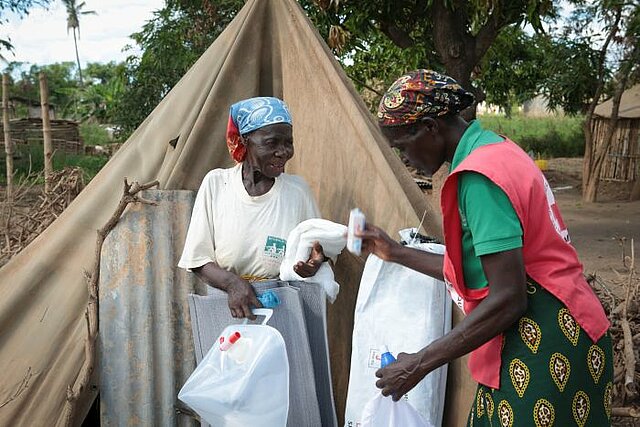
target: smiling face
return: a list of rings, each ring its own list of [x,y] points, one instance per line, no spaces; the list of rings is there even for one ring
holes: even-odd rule
[[[411,165],[426,175],[431,176],[440,168],[447,158],[447,148],[445,138],[440,134],[438,123],[432,119],[427,119],[426,121],[411,125],[388,127],[381,127],[382,132],[390,143],[391,147],[398,149]]]
[[[243,136],[247,151],[245,162],[251,166],[253,171],[257,171],[270,178],[275,178],[284,172],[285,164],[293,157],[294,153],[292,130],[291,125],[283,123],[278,123],[258,129]]]

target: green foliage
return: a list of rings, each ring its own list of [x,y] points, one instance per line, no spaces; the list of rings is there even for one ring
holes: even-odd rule
[[[85,183],[87,183],[105,166],[109,159],[107,156],[92,156],[65,154],[63,154],[58,156],[54,156],[54,169],[57,170],[67,167],[78,167],[82,169]]]
[[[336,50],[343,64],[348,64],[353,51],[363,48],[367,50],[385,38],[389,42],[380,46],[386,51],[375,58],[381,62],[367,64],[373,69],[380,67],[385,68],[386,63],[394,63],[396,69],[403,69],[395,77],[418,65],[442,71],[455,78],[470,89],[471,75],[484,72],[481,62],[489,48],[503,29],[530,24],[538,31],[542,30],[542,18],[555,18],[555,10],[550,0],[478,0],[472,1],[452,0],[353,0],[341,2],[334,8],[331,1],[316,1],[326,7],[323,14],[318,13],[312,14],[312,20],[332,46],[331,29],[340,26],[349,36],[342,51]],[[392,44],[398,49],[414,49],[413,53],[399,54],[388,48]],[[384,81],[393,80],[385,75],[376,77]],[[504,81],[499,89],[504,93]],[[483,96],[482,90],[478,90],[477,95]],[[515,78],[507,82],[518,82]],[[503,99],[498,94],[494,98]]]
[[[67,11],[67,30],[71,29],[75,31],[76,29],[79,35],[80,26],[79,19],[79,15],[95,15],[97,12],[85,10],[84,11],[86,4],[85,0],[79,3],[75,0],[61,0]]]
[[[612,95],[616,77],[622,66],[625,54],[640,44],[640,2],[632,2],[617,0],[597,0],[589,2],[576,1],[576,7],[564,26],[549,37],[546,44],[540,47],[547,53],[543,65],[549,70],[549,74],[542,86],[542,91],[548,98],[550,107],[562,107],[566,113],[586,112],[595,95],[598,85],[602,82],[604,86],[603,96]],[[630,72],[630,83],[640,80],[640,65],[637,60],[632,66]],[[608,48],[604,51],[605,41],[612,32],[613,28],[615,33],[611,39]],[[618,14],[623,18],[619,21],[615,20]]]
[[[347,35],[343,45],[336,47],[336,53],[348,74],[361,89],[366,86],[381,92],[397,77],[410,69],[424,67],[447,71],[434,43],[434,34],[443,24],[433,21],[433,0],[354,0],[338,2],[339,6],[321,10],[317,5],[328,1],[300,0],[301,4],[324,38],[328,39],[332,27]],[[129,57],[126,62],[126,83],[115,114],[117,122],[126,136],[138,126],[222,31],[244,4],[243,0],[169,0],[139,32],[132,35],[134,42],[143,53]],[[527,22],[537,28],[541,27],[541,17],[554,15],[551,0],[496,0],[492,1],[476,0],[471,2],[458,1],[444,2],[461,18],[462,28],[457,28],[465,38],[478,36],[485,27],[502,28]],[[508,81],[494,84],[496,91],[495,100],[505,100],[505,94],[522,93],[523,79],[512,76]],[[370,91],[369,105],[377,105],[377,96]],[[473,68],[477,58],[470,58],[469,70]]]
[[[547,70],[545,79],[542,83],[542,92],[548,100],[549,107],[553,109],[562,108],[566,113],[573,114],[580,113],[584,114],[595,94],[599,79],[598,74],[598,66],[599,52],[593,48],[591,43],[581,40],[571,40],[560,38],[552,39],[542,40],[540,50],[547,53],[540,63]],[[605,75],[609,76],[609,71],[605,69]]]
[[[124,65],[120,64],[110,63],[112,68],[109,72],[98,77],[94,77],[87,81],[84,86],[77,91],[78,107],[75,117],[81,121],[92,120],[102,123],[114,123],[116,119],[116,111],[118,104],[121,100],[124,93],[125,84]],[[101,64],[88,64],[91,65],[103,65]],[[105,72],[104,67],[101,72]]]
[[[107,156],[87,156],[80,154],[77,155],[60,152],[55,152],[53,158],[53,164],[54,170],[59,170],[69,166],[80,167],[83,172],[85,183],[89,182],[101,169],[109,160]],[[20,144],[15,147],[14,171],[16,180],[26,176],[30,173],[36,173],[41,172],[44,168],[44,154],[42,144],[24,145]],[[0,184],[6,184],[6,164],[3,158],[0,164]]]
[[[47,76],[50,104],[55,107],[57,118],[73,119],[82,121],[91,120],[101,123],[114,123],[115,117],[115,109],[123,94],[125,82],[125,64],[112,62],[105,64],[87,63],[87,79],[84,86],[80,86],[76,78],[77,66],[72,62],[57,63],[43,66],[33,65],[25,70],[24,64],[14,62],[9,64],[6,70],[10,75],[19,75],[18,79],[12,79],[10,87],[11,96],[36,105],[40,105],[39,80],[39,73],[44,72]],[[26,109],[17,108],[17,117],[26,117]]]
[[[78,86],[75,80],[75,65],[72,61],[41,66],[37,65],[33,65],[29,68],[25,70],[23,68],[24,64],[14,62],[9,64],[6,70],[10,75],[17,74],[19,69],[20,77],[11,81],[10,92],[11,96],[16,96],[24,99],[35,105],[40,105],[39,73],[44,72],[47,76],[47,81],[49,92],[49,102],[56,108],[56,112],[59,117],[67,117],[72,114],[75,107],[73,92]]]
[[[518,144],[527,152],[531,151],[545,158],[562,157],[579,157],[584,155],[584,136],[582,130],[584,116],[560,116],[538,117],[527,117],[519,115],[514,115],[510,118],[498,115],[483,115],[478,118],[486,128],[508,137]]]
[[[44,7],[51,3],[51,0],[0,0],[0,19],[3,19],[7,12],[13,12],[19,16],[23,16],[27,14],[31,8],[36,7]]]
[[[114,61],[106,63],[90,63],[86,64],[84,71],[87,82],[93,84],[106,84],[115,79],[121,79],[124,75],[125,67],[125,63],[117,63]]]
[[[84,122],[79,127],[79,132],[85,146],[86,145],[104,145],[109,144],[114,142],[110,136],[108,131],[104,127],[99,124],[92,122]]]
[[[164,8],[154,13],[154,17],[144,25],[141,31],[131,36],[142,52],[141,56],[132,55],[126,60],[125,87],[115,112],[115,119],[125,135],[135,130],[222,31],[244,4],[243,0],[168,0]]]
[[[535,41],[540,37],[527,35],[522,29],[514,26],[504,29],[500,34],[485,56],[479,68],[476,82],[486,93],[485,103],[501,106],[509,117],[513,108],[536,96],[539,84],[545,78],[547,70],[539,65],[544,61],[545,53]]]
[[[347,74],[354,82],[357,88],[362,92],[367,93],[365,99],[375,110],[379,102],[380,97],[371,93],[371,88],[382,94],[400,75],[409,70],[420,68],[428,68],[443,71],[443,67],[434,56],[425,51],[425,47],[421,45],[415,45],[405,49],[400,48],[392,43],[389,39],[377,30],[372,34],[367,46],[357,46],[347,55],[342,58],[343,66]],[[428,62],[424,62],[427,57],[431,58]]]

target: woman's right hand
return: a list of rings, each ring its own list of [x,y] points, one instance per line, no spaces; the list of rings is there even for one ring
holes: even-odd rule
[[[261,308],[263,306],[257,298],[254,290],[249,282],[239,277],[237,277],[228,283],[226,290],[228,297],[228,304],[232,317],[237,318],[248,318],[255,321],[256,317],[251,311],[251,307]]]
[[[402,247],[401,245],[390,237],[380,228],[370,223],[365,223],[365,230],[359,233],[356,233],[356,237],[360,237],[363,239],[362,244],[362,251],[365,253],[372,253],[384,261],[393,261],[395,252]]]

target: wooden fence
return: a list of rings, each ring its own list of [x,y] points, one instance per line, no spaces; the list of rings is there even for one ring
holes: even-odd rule
[[[620,119],[618,122],[618,128],[615,133],[600,175],[600,180],[623,182],[634,182],[639,178],[640,158],[640,119]],[[593,120],[593,135],[596,147],[601,146],[607,130],[609,119],[603,118],[597,118]]]
[[[80,136],[77,122],[66,120],[51,120],[52,139],[54,151],[63,152],[70,154],[82,154],[84,151],[84,145]],[[23,144],[43,144],[42,120],[38,118],[30,118],[28,119],[15,119],[10,121],[10,128],[11,138],[14,144],[18,145]],[[4,137],[2,132],[0,132],[0,147],[4,147]],[[0,129],[4,129],[1,124]]]

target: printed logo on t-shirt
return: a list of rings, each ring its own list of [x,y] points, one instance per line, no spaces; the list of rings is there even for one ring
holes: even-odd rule
[[[286,248],[286,240],[278,237],[271,236],[267,236],[267,238],[263,253],[263,257],[269,260],[272,260],[279,263],[281,262],[284,256]]]

